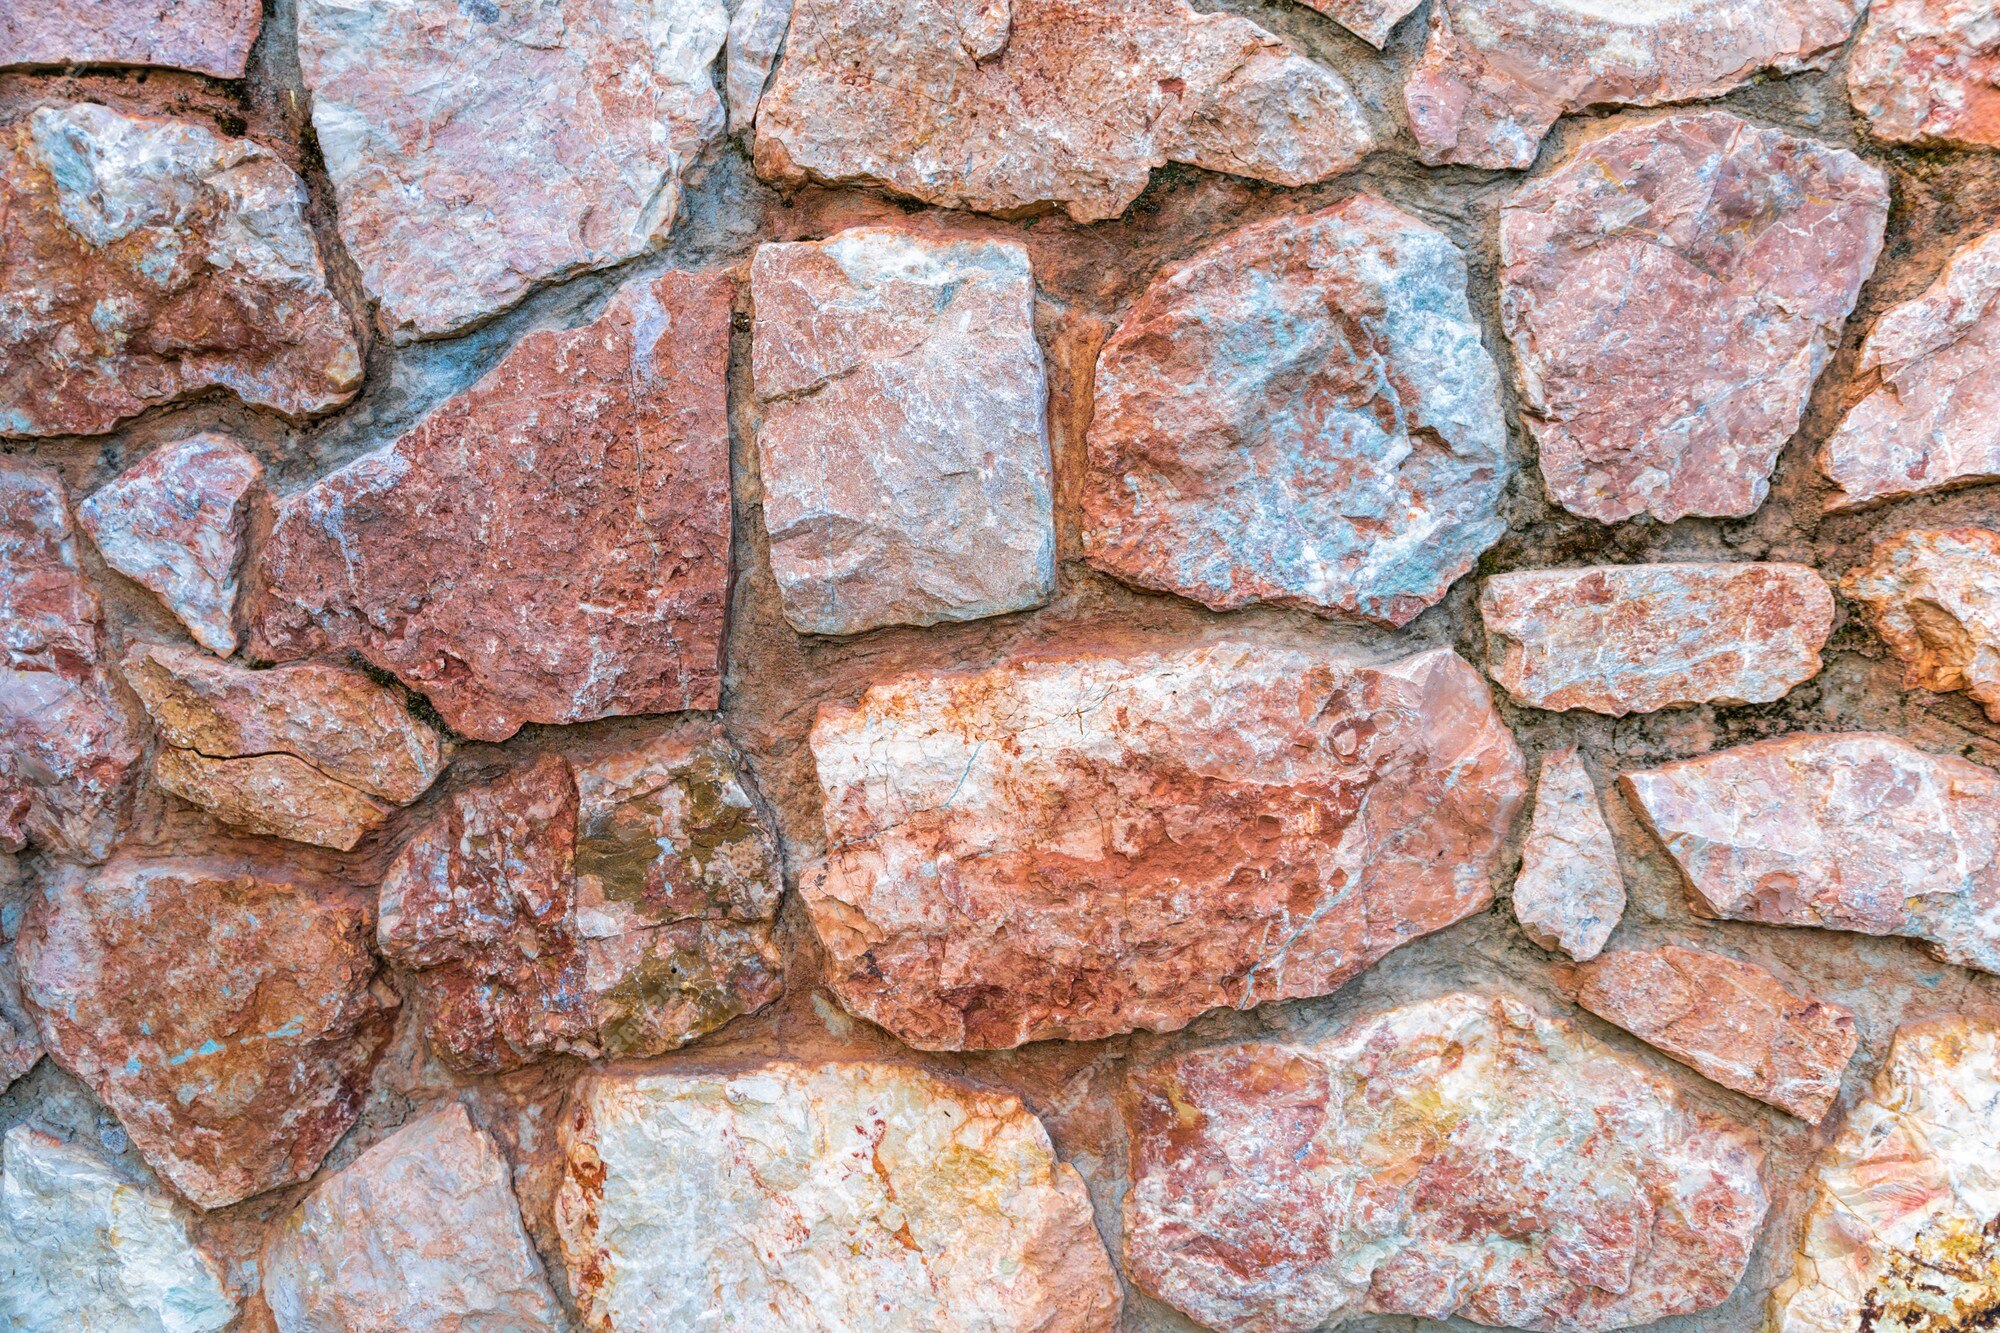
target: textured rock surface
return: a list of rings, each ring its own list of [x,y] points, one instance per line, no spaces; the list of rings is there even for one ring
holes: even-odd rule
[[[1429,652],[1385,667],[1363,667],[1323,652],[1228,644],[1167,654],[1014,663],[970,676],[914,676],[874,686],[855,707],[823,706],[812,735],[830,850],[823,873],[802,885],[811,918],[828,955],[828,982],[846,1007],[923,1049],[1002,1048],[1053,1037],[1084,1041],[1135,1029],[1174,1030],[1207,1009],[1327,993],[1401,944],[1487,907],[1501,844],[1526,793],[1523,763],[1480,678],[1450,651]]]
[[[730,288],[725,278],[676,273],[622,287],[599,320],[576,330],[529,333],[480,383],[438,408],[395,444],[337,470],[281,505],[248,606],[251,653],[277,661],[348,647],[428,696],[450,726],[474,739],[503,740],[524,724],[716,706],[729,560],[730,474],[725,404]]]
[[[1776,454],[1799,426],[1807,398],[1881,248],[1889,200],[1884,173],[1852,154],[1717,112],[1673,115],[1592,140],[1552,173],[1525,188],[1501,210],[1502,322],[1514,346],[1527,427],[1537,442],[1549,497],[1574,513],[1611,523],[1645,512],[1667,522],[1689,515],[1748,515],[1763,503]]]
[[[31,1070],[43,1053],[33,1021],[22,1002],[10,948],[0,943],[0,1093],[4,1093],[11,1084]]]
[[[1850,410],[1820,452],[1821,468],[1838,489],[1828,507],[1844,508],[1931,490],[2000,479],[2000,299],[2000,233],[1993,233],[1955,253],[1936,282],[1918,298],[1892,308],[1876,322],[1863,348],[1859,371],[1877,375],[1877,387]],[[2000,19],[1995,19],[1996,41],[2000,41]]]
[[[263,17],[260,0],[49,0],[34,4],[11,4],[0,12],[0,67],[87,64],[166,66],[227,79],[241,78]]]
[[[1984,706],[1989,717],[2000,722],[2000,533],[1981,528],[1905,531],[1877,543],[1867,563],[1851,572],[1842,582],[1842,591],[1861,606],[1865,620],[1903,661],[1905,687],[1942,691],[1963,690]]]
[[[514,1333],[561,1329],[561,1314],[523,1228],[506,1161],[489,1135],[473,1127],[462,1106],[453,1103],[410,1122],[324,1182],[278,1228],[263,1257],[263,1292],[281,1333],[345,1333],[349,1330],[493,1330]]]
[[[1669,1085],[1565,1023],[1513,1000],[1454,993],[1379,1015],[1315,1046],[1253,1044],[1202,1049],[1136,1075],[1129,1103],[1135,1182],[1124,1203],[1126,1268],[1133,1280],[1210,1327],[1230,1333],[1303,1332],[1368,1310],[1540,1330],[1610,1330],[1719,1304],[1741,1275],[1766,1208],[1759,1146],[1752,1131],[1684,1104]]]
[[[1863,1333],[1871,1329],[1945,1333],[1976,1330],[2000,1313],[2000,1138],[2000,1013],[1988,1010],[1909,1023],[1898,1031],[1869,1096],[1855,1107],[1817,1165],[1817,1200],[1807,1217],[1792,1276],[1773,1297],[1772,1333]]]
[[[125,1178],[96,1154],[23,1125],[15,1125],[0,1146],[0,1326],[13,1330],[115,1330],[119,1333],[212,1333],[229,1325],[237,1306],[214,1262],[191,1239],[186,1217],[161,1193]]]
[[[888,625],[967,620],[1032,607],[1047,600],[1055,587],[1055,539],[1045,371],[1033,327],[1034,285],[1025,248],[1011,243],[927,240],[890,228],[859,228],[823,242],[761,246],[752,265],[754,375],[762,416],[757,436],[771,561],[789,622],[804,633],[848,634]]]
[[[1710,1079],[1815,1123],[1824,1119],[1838,1095],[1841,1077],[1859,1045],[1853,1015],[1842,1007],[1791,992],[1765,968],[1716,954],[1675,945],[1648,950],[1610,952],[1576,969],[1576,998],[1583,1007],[1692,1067]]]
[[[2000,971],[2000,774],[1956,757],[1929,754],[1895,737],[1870,733],[1787,736],[1623,776],[1627,792],[1677,862],[1688,883],[1690,905],[1704,916],[1912,937],[1946,961],[1995,973]]]
[[[1086,555],[1098,567],[1139,585],[1176,592],[1221,610],[1265,600],[1403,625],[1437,600],[1505,530],[1497,509],[1510,475],[1497,372],[1467,302],[1465,261],[1446,236],[1374,197],[1360,196],[1320,213],[1262,223],[1234,233],[1159,280],[1136,303],[1099,358],[1083,510]]]
[[[874,183],[930,203],[1004,214],[1058,206],[1079,222],[1119,216],[1144,189],[1153,168],[1175,161],[1291,186],[1327,179],[1353,166],[1374,146],[1367,120],[1347,82],[1249,21],[1226,14],[1197,14],[1185,0],[999,0],[941,5],[931,0],[796,0],[785,53],[758,113],[755,155],[758,174],[785,185],[812,180]]]
[[[258,460],[224,435],[205,433],[162,447],[81,502],[76,516],[108,565],[157,594],[202,646],[227,658],[238,642],[234,620],[238,566],[243,554],[249,505],[264,473]]]
[[[757,108],[781,48],[791,16],[793,0],[740,0],[731,16],[726,42],[724,97],[730,134],[747,135],[753,127]]]
[[[1573,747],[1545,754],[1537,783],[1534,813],[1523,851],[1522,867],[1512,889],[1512,912],[1525,933],[1543,948],[1561,950],[1579,961],[1597,956],[1619,923],[1627,902],[1615,847],[1590,775]]]
[[[721,0],[493,0],[443,7],[424,0],[300,0],[297,44],[317,136],[337,198],[341,233],[386,331],[399,342],[448,334],[511,306],[539,282],[621,262],[662,244],[680,206],[682,174],[724,128],[712,67],[728,28]]]
[[[246,139],[219,137],[193,121],[125,116],[96,104],[41,107],[0,133],[0,353],[0,437],[98,433],[151,406],[212,387],[296,419],[324,412],[349,400],[362,382],[362,362],[348,315],[331,293],[305,213],[307,194],[298,177],[269,150]]]
[[[60,874],[29,911],[18,946],[21,981],[53,1058],[84,1082],[115,1115],[151,1168],[192,1201],[212,1209],[309,1177],[358,1114],[369,1070],[391,1027],[367,943],[368,913],[331,887],[309,882],[283,866],[218,859],[146,861],[124,858],[96,871]]]
[[[1617,717],[1686,704],[1770,702],[1819,673],[1836,606],[1826,583],[1809,567],[1778,562],[1608,566],[1518,571],[1494,575],[1483,587],[1479,606],[1489,646],[1489,671],[1517,702],[1546,710],[1585,709]]]
[[[774,1063],[732,1074],[591,1075],[575,1092],[561,1128],[567,1168],[556,1211],[573,1289],[590,1329],[642,1332],[698,1326],[943,1333],[1077,1333],[1116,1326],[1120,1292],[1076,1170],[1057,1160],[1042,1124],[1012,1095],[977,1090],[898,1065],[856,1062],[818,1065]]]
[[[0,808],[0,846],[17,850],[25,840],[82,860],[107,856],[131,772],[141,756],[141,736],[131,711],[117,693],[103,664],[104,630],[100,600],[80,573],[64,488],[54,472],[26,462],[0,457]]]
[[[346,850],[428,789],[445,765],[441,739],[429,725],[412,716],[396,693],[357,670],[324,663],[302,663],[256,672],[193,650],[168,645],[138,644],[128,651],[122,664],[127,681],[145,705],[163,742],[152,771],[163,788],[248,831]]]
[[[1562,115],[1596,104],[1648,106],[1716,97],[1766,72],[1783,75],[1828,65],[1850,34],[1866,0],[1651,0],[1647,3],[1607,4],[1599,0],[1436,0],[1430,11],[1429,42],[1405,85],[1405,100],[1421,155],[1426,163],[1520,169],[1532,166],[1544,136]]]
[[[1299,0],[1304,4],[1331,17],[1378,48],[1384,45],[1395,26],[1405,17],[1416,9],[1421,0]]]
[[[1847,66],[1851,100],[1877,137],[1904,142],[2000,147],[2000,19],[1989,0],[1876,0]]]

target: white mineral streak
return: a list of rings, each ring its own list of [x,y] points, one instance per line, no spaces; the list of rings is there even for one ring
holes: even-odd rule
[[[1580,962],[1597,956],[1620,921],[1627,902],[1615,847],[1591,778],[1574,747],[1547,753],[1539,776],[1533,817],[1512,895],[1513,912],[1523,931],[1541,947],[1561,950]]]
[[[731,136],[747,135],[753,127],[757,108],[779,54],[791,16],[793,0],[739,0],[730,20],[726,44],[724,93]]]

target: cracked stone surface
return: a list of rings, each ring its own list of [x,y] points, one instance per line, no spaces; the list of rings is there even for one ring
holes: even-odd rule
[[[1206,1048],[1161,1062],[1135,1076],[1127,1099],[1135,1178],[1124,1203],[1126,1270],[1136,1284],[1220,1333],[1301,1333],[1371,1311],[1563,1333],[1597,1333],[1711,1307],[1725,1300],[1743,1271],[1766,1211],[1761,1146],[1753,1130],[1687,1104],[1670,1084],[1568,1024],[1514,999],[1456,992],[1376,1015],[1312,1045],[1247,1044]]]
[[[241,79],[262,21],[263,8],[259,0],[48,0],[44,3],[12,5],[0,12],[0,66],[127,65],[178,68],[225,79]]]
[[[1847,66],[1850,98],[1876,137],[1903,142],[2000,147],[2000,15],[1987,0],[1875,0]]]
[[[577,1089],[560,1128],[567,1168],[555,1209],[573,1289],[589,1330],[640,1333],[696,1326],[779,1327],[804,1333],[863,1328],[891,1333],[1083,1333],[1117,1326],[1121,1295],[1078,1172],[1056,1158],[1047,1131],[1019,1100],[890,1063],[771,1063],[730,1074],[672,1073],[590,1074]]]
[[[681,203],[683,174],[725,128],[712,68],[729,26],[721,0],[491,0],[442,7],[426,0],[299,0],[298,49],[315,131],[337,199],[340,231],[385,330],[397,343],[449,335],[511,307],[538,284],[617,264],[663,245]]]
[[[0,935],[0,1094],[31,1070],[44,1053],[32,1018],[23,1005],[10,945]]]
[[[909,676],[873,686],[855,706],[822,705],[812,736],[830,854],[801,890],[828,961],[828,983],[845,1007],[922,1049],[1000,1049],[1049,1038],[1090,1040],[1137,1029],[1172,1031],[1209,1009],[1327,993],[1403,944],[1486,908],[1504,839],[1525,796],[1524,763],[1477,673],[1450,651],[1432,651],[1377,668],[1321,651],[1229,644],[1120,658],[1032,659],[969,675]]]
[[[1383,47],[1397,24],[1417,8],[1422,0],[1298,0],[1304,4],[1330,17],[1377,48]]]
[[[1983,706],[1989,718],[2000,722],[2000,534],[1983,528],[1912,529],[1878,541],[1868,561],[1846,575],[1841,591],[1860,605],[1865,620],[1903,663],[1905,688],[1965,692]]]
[[[1488,641],[1490,674],[1517,702],[1546,710],[1584,709],[1617,717],[1688,704],[1771,702],[1817,674],[1836,608],[1831,590],[1815,571],[1802,565],[1777,563],[1708,563],[1606,566],[1507,572],[1488,578],[1481,591],[1480,610]]]
[[[726,41],[724,92],[729,132],[733,136],[745,136],[753,129],[757,108],[779,55],[790,20],[794,0],[739,0],[731,15]]]
[[[1264,601],[1402,626],[1439,599],[1505,531],[1498,509],[1511,474],[1496,369],[1468,303],[1466,262],[1448,237],[1378,198],[1362,195],[1320,212],[1241,228],[1151,284],[1099,356],[1082,512],[1086,557],[1101,569],[1140,586],[1174,592],[1221,610]]]
[[[1616,852],[1592,779],[1574,746],[1545,754],[1537,782],[1534,811],[1523,851],[1522,867],[1512,888],[1512,912],[1524,932],[1544,949],[1559,949],[1578,961],[1596,957],[1618,925],[1628,903]]]
[[[1367,118],[1348,83],[1257,25],[1233,15],[1198,12],[1181,0],[796,0],[785,53],[757,114],[755,157],[757,174],[785,187],[815,181],[874,184],[929,203],[1005,215],[1058,207],[1080,223],[1117,217],[1142,193],[1153,169],[1171,161],[1290,186],[1329,179],[1352,167],[1375,146]]]
[[[1034,329],[1034,284],[1026,248],[1002,241],[930,241],[892,227],[847,230],[824,242],[760,245],[751,266],[754,377],[762,418],[756,434],[770,557],[788,622],[804,633],[851,634],[888,625],[962,621],[1040,606],[1056,588],[1056,549],[1045,371]]]
[[[1799,427],[1808,397],[1881,250],[1890,200],[1884,172],[1846,151],[1713,111],[1675,115],[1601,135],[1520,191],[1501,211],[1501,320],[1515,352],[1525,423],[1536,442],[1550,499],[1574,513],[1610,524],[1646,512],[1666,523],[1687,516],[1743,516],[1763,505],[1777,454]]]

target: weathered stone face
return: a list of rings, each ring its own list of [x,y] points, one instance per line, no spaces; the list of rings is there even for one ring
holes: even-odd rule
[[[1889,202],[1884,173],[1852,154],[1717,112],[1680,114],[1606,134],[1524,189],[1501,210],[1502,321],[1515,350],[1527,426],[1537,443],[1550,498],[1575,513],[1609,523],[1647,512],[1660,520],[1752,514],[1763,503],[1777,453],[1799,426],[1807,398],[1881,248]]]
[[[1576,1002],[1719,1083],[1816,1123],[1824,1119],[1838,1096],[1841,1077],[1859,1045],[1853,1015],[1842,1007],[1792,992],[1765,968],[1716,954],[1674,945],[1655,949],[1606,953],[1575,970]]]
[[[567,1168],[555,1211],[574,1292],[588,1329],[631,1333],[691,1327],[701,1322],[802,1331],[866,1328],[892,1333],[1076,1333],[1116,1326],[1121,1295],[1076,1169],[1057,1161],[1045,1129],[1017,1098],[954,1083],[899,1065],[856,1062],[818,1065],[772,1063],[733,1074],[673,1073],[587,1076],[573,1094],[561,1130]]]
[[[0,943],[0,1093],[31,1070],[44,1053],[33,1023],[22,1002],[11,949]]]
[[[1034,607],[1049,599],[1055,584],[1055,539],[1045,373],[1033,326],[1034,285],[1025,248],[1006,242],[926,240],[891,227],[848,230],[824,242],[760,246],[752,265],[754,375],[762,419],[757,434],[770,558],[789,622],[803,633],[850,634],[887,625],[961,621]]]
[[[169,66],[226,79],[241,79],[262,20],[260,0],[77,0],[49,0],[36,4],[10,4],[0,15],[0,66],[109,65]]]
[[[1780,562],[1642,565],[1518,571],[1495,575],[1483,585],[1480,608],[1488,639],[1490,672],[1517,702],[1546,710],[1586,709],[1616,717],[1687,704],[1770,702],[1818,673],[1835,612],[1833,594],[1814,570]]]
[[[713,707],[718,703],[730,541],[729,454],[724,402],[731,288],[726,278],[673,273],[622,288],[598,320],[579,329],[528,334],[479,384],[440,407],[395,444],[335,471],[281,505],[248,601],[249,652],[276,661],[348,647],[429,697],[452,728],[477,739],[502,741],[528,722],[566,723],[614,715]]]
[[[1860,604],[1867,622],[1905,664],[1905,687],[1942,691],[1962,690],[1983,705],[1989,717],[2000,722],[2000,533],[1980,528],[1906,531],[1878,542],[1868,562],[1850,573],[1842,582],[1842,592]]]
[[[1416,9],[1421,0],[1299,0],[1304,4],[1332,18],[1379,49],[1384,45],[1393,29],[1403,18]]]
[[[790,20],[793,0],[739,0],[731,15],[725,47],[726,76],[724,90],[729,132],[732,136],[746,136],[753,127],[757,108],[783,43]]]
[[[1309,216],[1284,218],[1241,229],[1152,284],[1099,356],[1082,519],[1087,558],[1132,583],[1182,594],[1219,610],[1271,602],[1402,625],[1436,602],[1505,529],[1497,509],[1510,475],[1497,372],[1467,302],[1465,261],[1444,234],[1365,194]]]
[[[462,1106],[454,1102],[410,1122],[325,1181],[277,1228],[262,1260],[263,1291],[280,1333],[341,1333],[362,1329],[506,1330],[511,1333],[561,1329],[562,1316],[524,1231],[506,1160],[490,1137],[473,1126]]]
[[[1400,945],[1488,906],[1501,844],[1526,793],[1522,759],[1475,672],[1448,650],[1368,668],[1322,652],[1224,644],[1174,653],[1013,663],[973,676],[914,676],[872,687],[855,707],[823,706],[812,734],[830,850],[822,872],[801,887],[828,960],[828,983],[846,1007],[921,1049],[1004,1048],[1047,1038],[1090,1040],[1135,1029],[1174,1030],[1208,1009],[1326,993]]]
[[[1083,223],[1118,216],[1142,192],[1153,168],[1175,161],[1291,186],[1328,179],[1355,165],[1375,144],[1361,107],[1345,81],[1247,20],[1224,14],[1197,14],[1185,0],[1000,0],[944,5],[928,0],[796,0],[784,57],[758,111],[755,156],[758,174],[786,186],[811,180],[872,183],[930,203],[1002,214],[1057,207]]]
[[[1820,451],[1820,467],[1837,488],[1827,507],[1840,509],[1932,490],[1989,481],[2000,476],[2000,299],[2000,233],[1991,234],[1955,253],[1936,282],[1920,297],[1892,308],[1877,321],[1863,347],[1860,372],[1877,374],[1880,384],[1852,408]]]
[[[1865,7],[1864,0],[1657,0],[1644,4],[1606,4],[1598,0],[1438,0],[1431,6],[1428,45],[1404,87],[1411,123],[1423,161],[1519,170],[1533,165],[1543,138],[1561,116],[1596,104],[1649,106],[1717,97],[1763,74],[1789,74],[1830,65]]]
[[[1931,755],[1893,736],[1869,733],[1788,736],[1622,776],[1628,795],[1675,859],[1687,881],[1690,905],[1701,914],[1732,919],[1911,937],[1945,961],[2000,974],[2000,774],[1956,757]]]
[[[724,120],[711,69],[729,22],[720,0],[498,0],[442,7],[424,0],[300,0],[298,26],[299,63],[312,97],[313,124],[337,198],[341,233],[385,330],[399,343],[450,334],[512,306],[538,283],[621,262],[662,244],[680,207],[682,175],[722,132]]]
[[[1619,923],[1627,902],[1615,847],[1590,776],[1574,747],[1545,754],[1537,784],[1534,814],[1524,847],[1522,866],[1512,889],[1512,912],[1524,932],[1544,949],[1559,949],[1579,961],[1597,956]]]
[[[2000,1142],[2000,1013],[1984,1010],[1909,1023],[1899,1029],[1869,1096],[1854,1107],[1839,1135],[1824,1151],[1814,1178],[1818,1198],[1807,1216],[1792,1275],[1774,1294],[1769,1327],[1776,1333],[1859,1333],[1870,1328],[1950,1331],[1976,1329],[2000,1309],[2000,1185],[1993,1145]]]
[[[17,948],[22,986],[55,1060],[84,1082],[115,1115],[152,1169],[202,1208],[214,1208],[308,1178],[357,1116],[371,1066],[391,1027],[386,1002],[372,985],[377,967],[368,947],[369,913],[339,891],[292,877],[286,867],[225,860],[121,860],[99,870],[59,875],[29,910]]]
[[[1867,120],[1869,131],[1879,138],[1912,143],[1942,143],[1971,146],[2000,146],[2000,17],[1985,0],[1876,0],[1855,46],[1848,67],[1848,90],[1854,106]]]
[[[0,1319],[9,1330],[117,1330],[121,1333],[216,1333],[234,1320],[238,1308],[215,1263],[192,1241],[186,1217],[165,1195],[124,1177],[94,1153],[21,1124],[7,1131],[0,1153]]]
[[[298,177],[270,151],[245,139],[222,138],[190,120],[122,116],[100,105],[43,106],[0,134],[0,306],[10,313],[0,325],[0,437],[100,433],[144,409],[207,388],[223,388],[250,404],[300,419],[346,403],[359,387],[363,368],[349,317],[331,293],[305,214],[306,193]]]
[[[1126,1271],[1134,1282],[1211,1328],[1238,1333],[1300,1333],[1365,1312],[1463,1318],[1492,1326],[1597,1333],[1717,1305],[1741,1275],[1766,1209],[1760,1146],[1751,1130],[1685,1105],[1670,1085],[1567,1024],[1511,999],[1453,993],[1379,1015],[1314,1046],[1252,1044],[1205,1049],[1171,1059],[1135,1077],[1128,1102],[1135,1180],[1124,1201]]]

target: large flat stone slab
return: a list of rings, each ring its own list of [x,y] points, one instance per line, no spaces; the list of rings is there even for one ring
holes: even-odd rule
[[[0,66],[132,65],[175,68],[227,79],[241,79],[262,21],[263,8],[259,0],[48,0],[44,3],[10,4],[0,15]]]
[[[1847,66],[1850,98],[1876,137],[1892,141],[1975,147],[2000,147],[2000,34],[1993,9],[1983,0],[1875,0]]]

